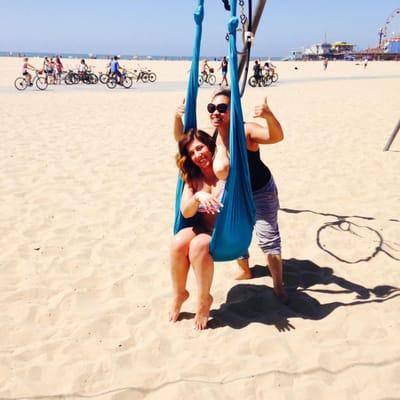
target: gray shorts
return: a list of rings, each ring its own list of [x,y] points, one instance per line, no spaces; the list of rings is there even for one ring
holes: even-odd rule
[[[259,242],[259,246],[264,253],[268,254],[281,255],[281,241],[278,223],[278,219],[279,201],[277,189],[272,175],[267,185],[260,189],[253,192],[253,197],[256,209],[256,215],[255,232]],[[248,253],[239,259],[246,259],[249,257]]]

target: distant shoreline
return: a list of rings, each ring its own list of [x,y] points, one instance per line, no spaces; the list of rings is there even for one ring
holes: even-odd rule
[[[175,61],[190,61],[192,58],[192,56],[168,56],[146,55],[134,55],[102,54],[86,53],[42,52],[33,52],[11,51],[0,51],[0,57],[37,57],[41,58],[46,57],[53,57],[58,55],[64,59],[68,58],[101,59],[106,60],[115,55],[119,55],[120,59],[127,60],[152,60]],[[282,60],[283,57],[272,57],[262,56],[258,57],[254,56],[250,60],[263,59],[270,59],[274,61]],[[219,60],[224,56],[212,56],[206,55],[201,58],[206,58],[210,60]]]

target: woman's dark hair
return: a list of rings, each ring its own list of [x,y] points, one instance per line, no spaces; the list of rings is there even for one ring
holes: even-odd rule
[[[190,183],[197,179],[201,178],[203,176],[201,170],[198,166],[194,164],[188,152],[188,145],[192,143],[196,139],[205,145],[209,150],[214,157],[216,144],[214,139],[204,131],[200,130],[190,129],[178,143],[179,151],[176,157],[176,163],[183,181],[187,183]]]
[[[228,88],[221,88],[223,89],[219,89],[213,94],[212,99],[213,100],[218,96],[224,96],[230,99],[231,101],[231,90]]]

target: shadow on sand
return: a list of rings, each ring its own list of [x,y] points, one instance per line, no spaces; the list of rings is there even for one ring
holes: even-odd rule
[[[332,269],[327,267],[321,267],[308,260],[289,259],[284,261],[284,280],[290,299],[289,303],[284,305],[275,297],[272,288],[264,285],[248,284],[239,284],[233,287],[228,293],[226,301],[219,309],[211,311],[211,319],[208,324],[209,328],[213,329],[225,326],[229,326],[235,329],[241,329],[252,323],[261,323],[274,326],[280,331],[287,331],[296,328],[289,322],[289,318],[298,318],[314,320],[323,319],[339,307],[348,307],[388,301],[400,295],[400,289],[389,285],[384,285],[368,288],[335,275]],[[315,292],[331,295],[336,299],[339,294],[354,294],[354,300],[347,302],[334,301],[322,304],[311,295]],[[266,266],[255,265],[252,269],[252,274],[254,278],[268,275]],[[316,285],[333,285],[337,286],[338,290],[315,288],[311,288]]]
[[[383,235],[377,230],[367,225],[361,225],[349,220],[349,218],[355,218],[367,221],[375,220],[375,218],[356,215],[340,215],[324,212],[318,212],[306,209],[300,210],[285,208],[281,208],[280,211],[292,214],[310,213],[321,216],[335,218],[336,220],[332,222],[326,222],[317,230],[316,241],[317,244],[320,249],[339,261],[349,264],[354,264],[369,261],[380,253],[384,253],[389,257],[400,262],[400,258],[396,257],[392,252],[396,254],[400,251],[400,243],[396,242],[390,242],[384,239]],[[328,248],[321,239],[321,234],[330,229],[346,234],[351,234],[356,237],[359,236],[359,232],[364,232],[375,238],[373,239],[373,248],[365,249],[364,251],[364,255],[357,259],[353,260],[346,259],[338,254],[338,249],[332,248]],[[400,222],[398,219],[389,219],[390,222]]]

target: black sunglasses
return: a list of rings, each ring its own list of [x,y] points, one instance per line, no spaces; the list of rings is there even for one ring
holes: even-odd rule
[[[224,103],[221,103],[216,105],[212,103],[210,103],[207,105],[207,109],[210,114],[214,113],[216,110],[221,114],[226,112],[228,108],[228,104]]]

